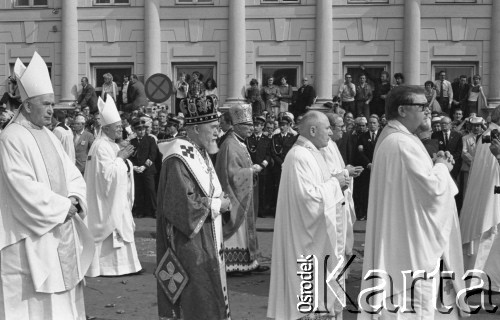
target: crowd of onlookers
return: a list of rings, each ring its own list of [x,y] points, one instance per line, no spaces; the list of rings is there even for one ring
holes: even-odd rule
[[[136,204],[134,208],[134,216],[155,216],[155,195],[161,159],[156,143],[185,133],[183,112],[187,112],[185,102],[190,99],[208,101],[217,104],[218,99],[217,84],[211,77],[202,82],[202,74],[196,71],[189,75],[182,73],[174,84],[175,96],[175,109],[178,113],[168,112],[165,107],[148,103],[143,86],[136,75],[125,76],[120,92],[110,73],[104,74],[104,82],[100,96],[104,99],[113,98],[121,112],[123,135],[123,142],[135,144],[137,151],[131,160],[139,169],[148,159],[156,164],[136,174]],[[252,79],[246,93],[247,103],[251,104],[254,117],[254,134],[247,139],[248,150],[254,163],[263,165],[264,169],[259,175],[259,216],[274,215],[282,165],[286,155],[296,141],[298,133],[296,127],[302,116],[315,102],[316,94],[307,77],[302,78],[302,84],[295,92],[285,76],[268,78],[266,84],[261,87],[256,79]],[[355,84],[350,74],[346,74],[337,96],[323,105],[324,109],[343,116],[345,127],[343,137],[337,143],[345,163],[365,168],[364,172],[354,180],[354,198],[358,219],[366,219],[371,165],[375,144],[382,129],[387,123],[385,116],[385,99],[392,87],[404,84],[404,75],[397,72],[391,85],[389,73],[383,71],[378,79],[372,79],[366,74],[361,74]],[[438,80],[425,82],[425,90],[429,109],[432,114],[432,132],[421,132],[420,137],[431,156],[439,150],[449,151],[455,158],[455,166],[451,174],[460,186],[461,192],[456,200],[459,206],[467,181],[467,174],[475,146],[471,137],[480,135],[486,127],[483,119],[478,117],[479,103],[488,104],[480,83],[481,77],[475,74],[470,84],[466,76],[461,76],[452,83],[446,80],[446,72],[440,71]],[[84,76],[81,80],[82,90],[78,98],[75,110],[54,113],[53,127],[61,126],[73,132],[76,163],[83,175],[87,155],[94,139],[100,135],[101,126],[97,105],[97,94],[93,87]],[[20,99],[14,78],[10,78],[8,91],[3,95],[0,106],[5,103],[14,109],[20,106]],[[221,114],[219,145],[231,130],[231,120],[228,114]],[[3,108],[0,114],[0,126],[2,129],[14,114],[9,108]]]

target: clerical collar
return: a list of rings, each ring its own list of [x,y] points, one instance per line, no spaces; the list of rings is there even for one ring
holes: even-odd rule
[[[259,134],[254,134],[256,138],[261,138],[263,134],[261,133]]]
[[[297,145],[302,146],[311,151],[319,151],[314,145],[311,141],[304,137],[299,135],[296,142]]]
[[[44,127],[40,127],[34,124],[25,117],[19,110],[19,113],[17,117],[14,122],[17,123],[26,128],[30,128],[38,130],[42,130],[43,128]]]

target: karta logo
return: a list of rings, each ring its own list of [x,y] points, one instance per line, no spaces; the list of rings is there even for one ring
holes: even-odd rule
[[[400,295],[399,304],[394,301],[394,285],[393,278],[385,270],[369,270],[361,281],[371,281],[374,286],[363,289],[359,294],[356,300],[351,299],[344,285],[345,274],[355,258],[354,254],[347,262],[342,256],[333,267],[332,258],[327,254],[321,262],[315,255],[302,255],[297,261],[297,275],[300,279],[300,291],[297,297],[297,310],[303,314],[318,313],[333,314],[336,310],[330,310],[332,306],[337,305],[351,313],[357,313],[366,312],[372,314],[380,314],[383,308],[392,313],[416,313],[414,304],[416,287],[419,281],[428,281],[432,287],[432,295],[428,302],[433,303],[434,309],[443,314],[450,314],[456,306],[464,313],[477,314],[482,308],[489,313],[495,313],[499,308],[492,303],[491,279],[484,271],[475,269],[466,271],[461,279],[470,285],[457,291],[452,305],[446,305],[444,299],[445,293],[449,295],[454,288],[455,272],[444,270],[444,264],[442,260],[438,261],[435,268],[432,272],[405,270],[401,272],[403,287]],[[481,305],[471,305],[467,302],[469,297],[479,293],[481,300]]]

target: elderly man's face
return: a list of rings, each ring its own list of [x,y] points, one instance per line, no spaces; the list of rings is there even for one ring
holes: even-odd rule
[[[29,115],[29,120],[34,124],[40,127],[50,125],[52,119],[54,103],[54,94],[44,94],[30,99],[29,104],[27,108],[27,112]]]
[[[441,127],[442,131],[443,131],[447,132],[451,130],[451,120],[447,118],[443,118],[440,123],[441,123]]]
[[[198,133],[201,146],[203,148],[210,154],[214,154],[218,152],[217,143],[219,123],[218,121],[214,121],[209,123],[197,125],[198,129]]]
[[[343,138],[342,137],[345,130],[345,125],[343,120],[342,119],[339,119],[335,120],[335,126],[331,128],[332,136],[331,134],[331,139],[334,141],[338,141]]]
[[[104,128],[103,126],[103,131],[109,138],[114,140],[118,139],[122,137],[122,128],[121,121],[115,123],[107,125]]]
[[[80,132],[83,130],[85,122],[84,118],[80,116],[79,116],[77,117],[76,117],[73,123],[73,129],[74,131],[79,133]]]
[[[330,139],[330,136],[333,134],[331,129],[330,124],[326,116],[325,117],[321,117],[317,124],[315,126],[315,131],[314,136],[311,141],[317,149],[323,148],[327,146]]]
[[[373,132],[377,131],[379,128],[379,123],[377,119],[375,118],[370,118],[368,122],[368,126],[370,131]]]

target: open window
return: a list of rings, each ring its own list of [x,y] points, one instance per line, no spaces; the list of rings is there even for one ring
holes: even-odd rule
[[[103,76],[105,73],[109,73],[113,76],[113,80],[117,85],[120,92],[123,84],[123,76],[125,75],[130,76],[133,72],[133,64],[131,63],[129,64],[95,64],[91,65],[92,75],[91,84],[95,86],[96,94],[99,96],[101,93],[104,80]]]

